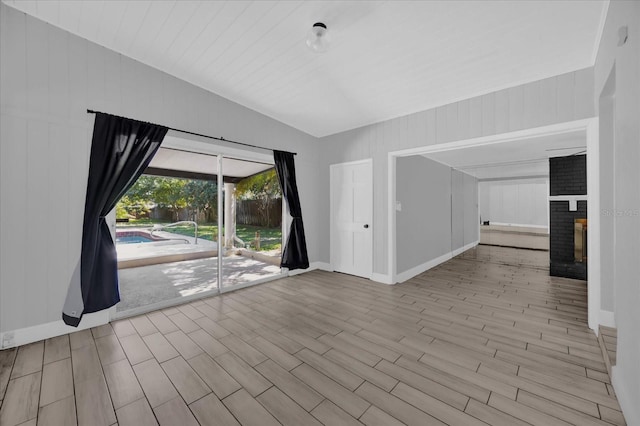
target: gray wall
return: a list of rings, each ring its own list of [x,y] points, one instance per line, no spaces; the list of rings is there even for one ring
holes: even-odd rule
[[[374,186],[373,263],[374,273],[387,274],[387,252],[388,248],[387,235],[387,180],[388,152],[519,130],[586,118],[594,117],[593,84],[593,69],[589,68],[530,83],[367,126],[320,139],[321,153],[325,171],[328,165],[369,158],[373,158]],[[329,234],[320,235],[321,260],[329,260]],[[328,173],[322,175],[318,197],[322,199],[329,199]],[[323,207],[321,216],[326,229],[329,225],[328,204]]]
[[[601,160],[604,152],[612,156],[613,161],[605,161],[600,166],[600,174],[608,175],[615,182],[613,199],[603,192],[608,188],[601,189],[601,212],[609,212],[615,215],[613,227],[615,234],[615,245],[611,239],[602,241],[601,252],[613,251],[613,271],[604,271],[609,274],[601,277],[602,286],[614,297],[615,315],[618,331],[617,363],[613,375],[614,385],[628,424],[640,424],[640,369],[640,261],[640,192],[637,187],[640,180],[640,108],[640,2],[626,1],[611,1],[594,69],[594,103],[598,105],[607,80],[615,65],[615,115],[614,124],[615,142],[601,141]],[[618,47],[618,31],[621,26],[628,26],[629,38],[625,45]]]
[[[297,152],[296,165],[310,259],[319,260],[319,236],[328,228],[321,217],[328,198],[318,198],[318,184],[328,168],[319,166],[317,139],[244,107],[24,14],[0,3],[0,198],[0,331],[14,330],[60,320],[62,307],[71,275],[80,257],[82,224],[92,129],[94,116],[86,113],[87,108],[158,123],[203,134],[216,135],[252,144]]]
[[[480,204],[479,208],[482,221],[487,221],[505,224],[548,227],[548,178],[537,178],[535,179],[514,179],[494,181],[480,181],[478,187]]]
[[[464,197],[464,181],[463,174],[454,170],[451,170],[450,175],[452,191],[451,192],[451,200],[452,210],[450,226],[451,226],[451,250],[462,247],[464,244],[464,206],[465,202]]]
[[[451,168],[421,156],[398,158],[396,197],[401,204],[403,210],[397,212],[396,218],[397,264],[397,272],[403,272],[451,251]]]
[[[478,240],[477,180],[473,177],[422,156],[398,157],[397,170],[396,198],[402,207],[396,216],[397,272],[401,273],[450,253]]]
[[[478,180],[474,177],[463,172],[464,202],[463,208],[464,210],[464,220],[463,224],[464,230],[464,238],[463,245],[467,245],[475,242],[479,240],[479,227],[478,184]]]

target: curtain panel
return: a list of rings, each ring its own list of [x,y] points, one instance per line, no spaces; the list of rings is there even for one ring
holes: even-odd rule
[[[292,220],[289,235],[282,254],[281,267],[285,267],[290,270],[301,269],[307,269],[309,265],[302,215],[302,211],[297,186],[294,159],[294,154],[288,152],[278,151],[274,150],[274,162],[284,199],[286,200]]]
[[[117,259],[115,245],[105,218],[108,213],[115,208],[118,201],[136,181],[152,160],[169,128],[152,124],[96,112],[93,134],[84,215],[80,271],[71,282],[63,310],[63,319],[66,324],[77,327],[83,314],[100,311],[111,307],[120,301],[118,282]]]

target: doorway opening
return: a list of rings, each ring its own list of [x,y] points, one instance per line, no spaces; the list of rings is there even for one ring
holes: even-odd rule
[[[587,185],[588,198],[583,196],[592,212],[600,212],[599,152],[598,123],[596,117],[518,131],[414,148],[388,153],[388,197],[387,210],[388,269],[389,273],[388,282],[398,282],[397,261],[397,218],[399,207],[397,203],[397,192],[398,160],[402,157],[425,156],[445,164],[452,164],[442,160],[448,156],[456,157],[455,152],[461,150],[478,150],[477,156],[469,156],[477,160],[481,154],[480,149],[502,144],[506,149],[502,152],[507,156],[503,157],[496,153],[488,162],[514,161],[513,154],[520,154],[526,149],[539,147],[538,142],[548,139],[559,141],[566,137],[581,135],[583,141],[580,153],[586,151]],[[600,219],[598,214],[589,217],[587,248],[589,254],[588,271],[588,319],[590,328],[596,329],[600,321],[600,233]],[[552,197],[549,201],[566,201],[571,203],[576,201],[576,197]],[[447,259],[443,258],[434,260],[430,268]],[[508,149],[524,141],[522,148]],[[560,146],[563,150],[567,146]],[[552,145],[549,149],[555,149]]]
[[[134,315],[281,277],[282,273],[280,266],[283,229],[283,215],[282,196],[272,160],[265,156],[219,154],[211,152],[217,148],[209,144],[203,149],[168,136],[142,176],[120,201],[115,209],[116,221],[115,237],[118,261],[121,302],[116,306],[114,314],[116,318]]]

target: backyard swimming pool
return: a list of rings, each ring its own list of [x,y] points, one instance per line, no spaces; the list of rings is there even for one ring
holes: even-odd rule
[[[116,244],[125,244],[146,243],[156,241],[154,240],[143,236],[135,235],[131,235],[129,236],[117,236],[116,239]]]

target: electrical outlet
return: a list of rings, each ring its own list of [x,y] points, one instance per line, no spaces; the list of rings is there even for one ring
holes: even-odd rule
[[[402,211],[402,206],[401,202],[397,201],[396,202],[396,211]]]
[[[14,333],[12,332],[7,332],[3,334],[2,339],[2,343],[1,347],[4,349],[5,348],[12,347],[14,344]]]

